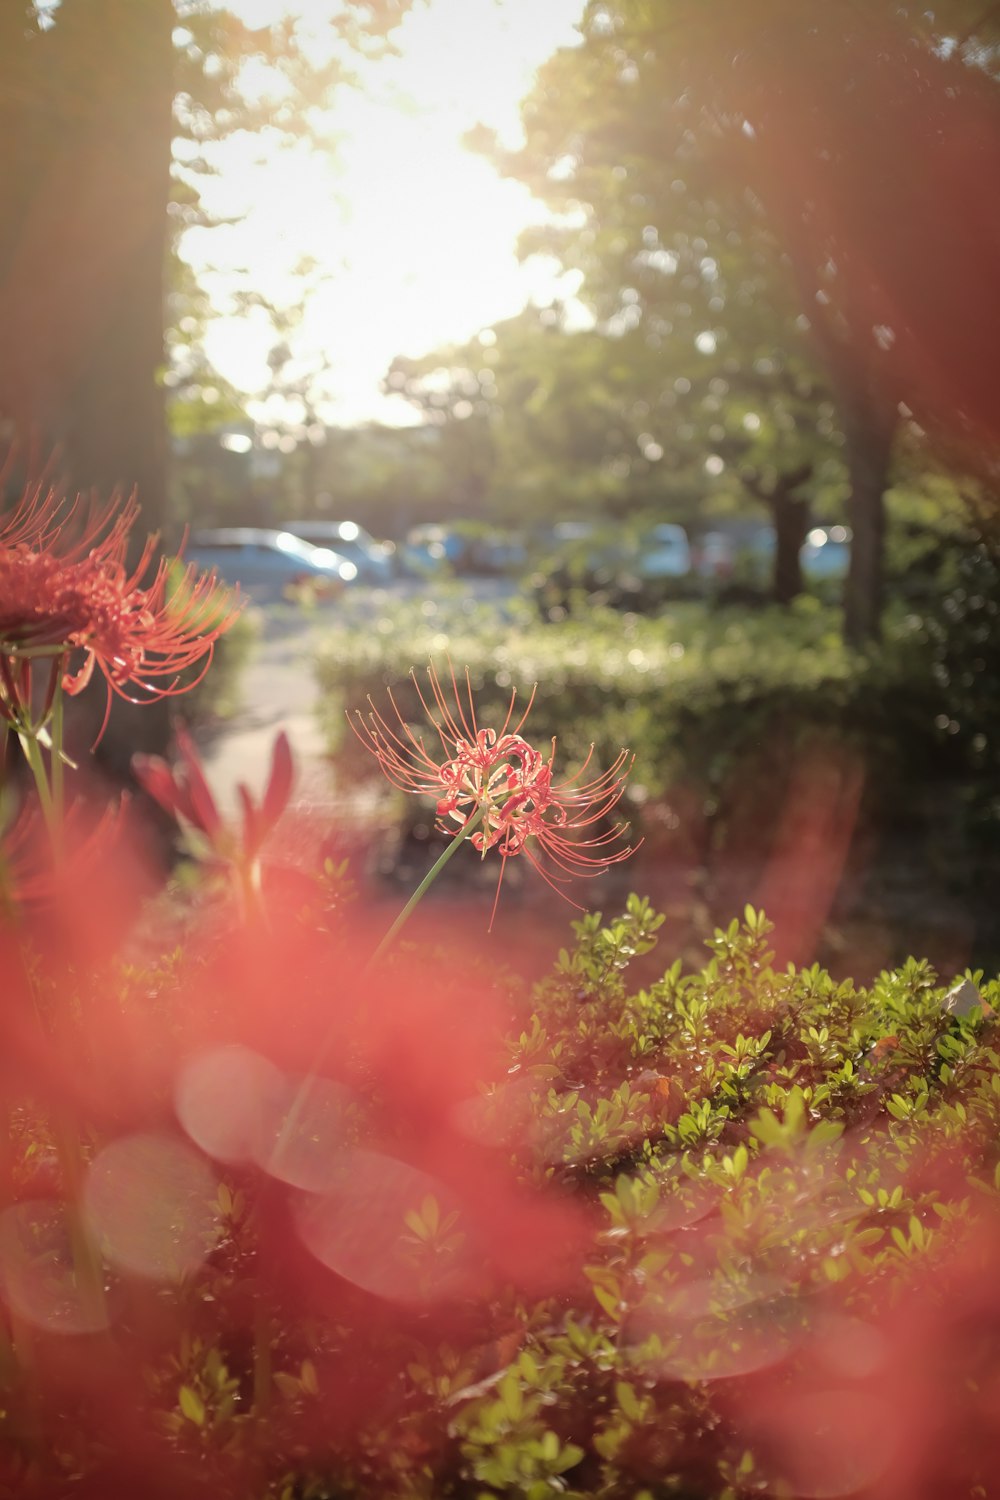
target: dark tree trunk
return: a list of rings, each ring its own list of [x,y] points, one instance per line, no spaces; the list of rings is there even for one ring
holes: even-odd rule
[[[800,554],[808,526],[810,513],[808,498],[796,496],[795,491],[809,480],[813,471],[812,464],[803,464],[798,468],[779,475],[770,487],[765,485],[755,470],[745,470],[741,476],[744,487],[770,510],[775,533],[775,555],[772,582],[772,598],[776,603],[787,605],[802,592],[803,584]]]
[[[31,38],[33,96],[24,102],[26,128],[14,148],[19,170],[5,170],[3,216],[9,224],[9,194],[20,200],[15,235],[5,243],[0,275],[0,411],[24,441],[31,434],[60,451],[60,467],[70,488],[108,490],[138,486],[146,523],[156,528],[164,517],[166,446],[158,371],[163,359],[163,273],[166,251],[173,88],[173,0],[62,0],[52,31]],[[40,115],[47,120],[49,147],[39,161],[36,130]]]
[[[805,498],[797,497],[790,490],[796,486],[780,480],[769,500],[775,531],[776,544],[772,590],[773,598],[776,603],[787,605],[803,591],[803,581],[800,554],[809,523],[809,503]]]
[[[4,144],[0,156],[0,288],[4,287],[26,217],[30,211],[35,185],[46,173],[58,136],[46,95],[42,65],[45,47],[30,0],[14,0],[0,8],[0,136]],[[16,497],[28,479],[32,465],[28,455],[39,432],[27,430],[10,403],[0,399],[0,442],[4,467],[0,506]],[[2,366],[17,359],[17,352],[0,345],[0,386],[2,382]]]
[[[887,488],[893,438],[897,420],[897,412],[882,401],[853,398],[841,404],[849,481],[848,518],[852,533],[850,561],[844,596],[844,636],[848,644],[859,647],[880,638],[884,588],[885,492]]]
[[[12,23],[8,5],[0,28],[0,117],[5,139],[0,182],[0,417],[23,448],[56,458],[54,468],[69,490],[139,490],[145,531],[159,528],[165,516],[166,439],[159,371],[163,362],[164,268],[166,259],[173,96],[173,0],[62,0],[49,31]],[[162,748],[168,733],[166,702],[136,709],[119,703],[99,757],[118,777],[125,777],[132,750]],[[78,701],[70,727],[89,746],[86,702]]]
[[[810,520],[810,503],[807,498],[794,492],[813,475],[813,464],[806,463],[788,474],[780,474],[768,498],[775,535],[774,576],[771,586],[775,604],[790,604],[802,591],[802,547]]]

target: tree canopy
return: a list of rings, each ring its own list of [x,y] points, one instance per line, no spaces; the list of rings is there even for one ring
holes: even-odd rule
[[[991,195],[982,190],[1000,164],[1000,120],[991,46],[996,20],[960,3],[935,9],[835,0],[821,8],[785,1],[589,0],[581,25],[581,44],[554,55],[523,111],[525,143],[513,152],[479,138],[503,170],[523,181],[559,215],[558,223],[530,235],[524,249],[549,252],[583,275],[581,293],[608,335],[636,330],[676,379],[689,380],[701,349],[721,356],[724,378],[738,402],[751,395],[790,436],[772,454],[779,473],[802,469],[783,392],[801,393],[819,410],[831,403],[847,470],[855,542],[847,598],[848,634],[859,640],[878,629],[884,496],[899,415],[910,416],[963,463],[992,464],[997,447],[998,289],[992,269],[1000,223]],[[654,439],[665,449],[674,441],[667,414]]]

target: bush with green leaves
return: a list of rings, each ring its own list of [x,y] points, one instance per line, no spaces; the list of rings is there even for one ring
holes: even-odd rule
[[[909,813],[915,786],[960,769],[953,740],[939,728],[942,694],[911,628],[900,627],[881,652],[853,653],[844,648],[834,613],[807,599],[790,610],[709,610],[700,605],[679,606],[655,618],[601,611],[543,626],[517,601],[500,617],[495,609],[448,599],[396,606],[372,625],[348,619],[329,637],[318,664],[326,728],[341,776],[378,775],[347,727],[349,719],[392,691],[405,718],[417,724],[424,718],[409,674],[413,663],[451,660],[468,666],[484,723],[502,720],[513,687],[524,704],[535,685],[529,726],[536,743],[558,734],[562,764],[581,761],[591,743],[606,765],[624,744],[637,756],[633,784],[636,805],[663,802],[680,785],[695,789],[696,801],[720,809],[720,824],[734,805],[755,806],[763,819],[781,803],[780,783],[804,747],[820,745],[854,753],[864,761],[870,802],[883,815]]]
[[[272,1426],[291,1467],[267,1492],[276,1496],[463,1497],[689,1497],[694,1500],[821,1494],[889,1497],[917,1462],[910,1497],[989,1493],[996,1424],[967,1447],[955,1446],[959,1410],[945,1370],[979,1371],[985,1357],[968,1322],[991,1278],[1000,1165],[1000,1077],[995,1014],[1000,986],[971,973],[949,988],[917,960],[863,990],[816,969],[773,971],[765,917],[752,911],[712,938],[709,964],[696,974],[653,965],[661,917],[635,897],[619,919],[584,916],[550,977],[520,1001],[504,1068],[459,1107],[459,1129],[513,1169],[525,1192],[572,1207],[573,1241],[530,1247],[536,1262],[554,1267],[539,1295],[496,1281],[485,1299],[445,1295],[387,1317],[360,1303],[364,1340],[345,1311],[275,1333]],[[235,1376],[219,1352],[228,1292],[216,1279],[217,1310],[183,1369],[172,1442],[217,1455],[248,1441]],[[474,1223],[428,1194],[399,1217],[400,1246],[435,1278],[462,1264]],[[345,1379],[370,1391],[354,1432],[302,1468],[289,1433],[329,1419],[329,1402],[343,1402]],[[914,1317],[922,1369],[917,1382],[890,1342]],[[234,1208],[234,1239],[252,1251],[253,1223]],[[887,1435],[874,1436],[861,1412],[873,1402]],[[921,1427],[921,1401],[937,1401],[937,1423]],[[797,1431],[804,1391],[815,1430]]]
[[[951,758],[959,762],[966,773],[966,794],[973,826],[986,840],[994,836],[1000,819],[1000,654],[1000,555],[995,544],[965,542],[940,545],[934,555],[934,577],[921,588],[914,587],[900,626],[928,659],[931,675],[940,699],[934,725],[939,735],[951,741]]]
[[[831,980],[820,968],[775,973],[769,966],[768,921],[753,911],[713,937],[709,965],[698,974],[649,968],[661,918],[635,897],[619,920],[585,916],[510,1042],[509,1068],[483,1088],[471,1116],[477,1136],[510,1152],[525,1183],[590,1206],[576,1283],[541,1301],[498,1298],[471,1346],[454,1336],[415,1353],[397,1395],[398,1446],[385,1455],[385,1418],[359,1441],[380,1459],[369,1480],[373,1492],[397,1496],[599,1496],[614,1500],[680,1495],[707,1500],[756,1495],[891,1495],[917,1459],[912,1496],[988,1494],[997,1424],[964,1451],[949,1449],[956,1403],[935,1363],[983,1360],[967,1324],[970,1303],[978,1307],[993,1248],[1000,1167],[1000,1081],[995,1015],[1000,986],[970,974],[949,990],[922,961],[882,975],[868,991]],[[897,1324],[919,1317],[920,1392],[888,1343]],[[800,1390],[814,1392],[816,1432],[795,1432]],[[872,1400],[889,1435],[876,1438],[858,1412]],[[920,1399],[937,1398],[937,1426],[920,1430]],[[650,975],[638,988],[629,976],[637,963]]]

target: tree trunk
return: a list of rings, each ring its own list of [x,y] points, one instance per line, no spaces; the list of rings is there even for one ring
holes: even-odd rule
[[[50,29],[33,34],[7,24],[0,76],[0,119],[21,127],[6,131],[0,188],[0,415],[20,444],[57,457],[55,468],[69,490],[139,491],[144,531],[158,529],[165,516],[167,446],[159,371],[163,363],[164,271],[167,244],[174,73],[172,33],[176,18],[172,0],[62,0]],[[137,708],[118,703],[99,757],[119,777],[125,777],[132,750],[162,748],[168,734],[167,703]]]
[[[755,470],[744,471],[741,476],[744,486],[758,500],[769,508],[775,533],[775,554],[772,581],[772,597],[775,603],[787,605],[803,591],[803,580],[800,555],[809,522],[809,503],[806,498],[796,496],[794,492],[812,477],[813,465],[806,463],[791,471],[777,476],[772,488],[768,488]]]
[[[779,486],[770,501],[775,532],[776,544],[772,589],[773,599],[778,604],[787,605],[803,591],[803,578],[800,555],[808,526],[809,506],[806,500],[793,496]]]
[[[769,500],[775,532],[776,544],[772,592],[775,603],[787,605],[803,591],[803,578],[800,555],[809,522],[809,501],[792,492],[811,475],[813,469],[809,466],[803,470],[779,478]]]
[[[893,437],[897,420],[897,412],[882,401],[855,399],[842,405],[842,418],[846,442],[849,483],[848,516],[852,532],[850,562],[844,597],[844,636],[849,645],[860,647],[880,637],[884,584],[885,492],[887,487]]]
[[[63,0],[51,31],[31,39],[40,102],[55,135],[41,172],[35,171],[0,272],[0,410],[24,441],[31,434],[60,451],[61,467],[70,489],[138,488],[147,524],[156,528],[164,515],[166,446],[158,372],[163,360],[163,272],[166,250],[173,88],[172,29],[176,18],[171,0]],[[16,147],[27,159],[33,152],[30,139]]]

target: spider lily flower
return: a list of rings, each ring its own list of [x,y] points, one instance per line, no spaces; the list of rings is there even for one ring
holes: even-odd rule
[[[97,668],[106,680],[109,712],[112,692],[132,702],[150,701],[189,690],[196,682],[182,679],[189,668],[200,664],[199,682],[210,665],[216,641],[232,624],[242,604],[210,575],[188,566],[174,579],[171,560],[161,559],[149,577],[158,538],[149,537],[133,569],[127,567],[127,552],[139,509],[133,495],[123,505],[89,506],[35,488],[0,525],[0,715],[22,731],[34,734],[44,725],[59,687],[72,696],[84,690]],[[31,663],[41,659],[49,668],[41,715],[32,710]]]
[[[284,813],[291,795],[294,773],[292,754],[287,736],[283,731],[277,735],[273,746],[269,778],[259,806],[245,785],[239,783],[237,790],[242,812],[242,828],[237,834],[224,820],[209,786],[194,742],[187,730],[179,729],[175,737],[180,759],[173,769],[160,757],[136,755],[133,759],[133,769],[137,779],[149,795],[171,816],[180,820],[200,835],[217,858],[245,869],[253,866],[267,837]]]
[[[412,674],[418,697],[439,742],[428,749],[422,736],[413,732],[389,693],[395,720],[391,722],[372,705],[367,719],[359,713],[351,725],[393,786],[435,800],[438,831],[453,835],[469,829],[471,842],[484,858],[491,849],[499,853],[501,864],[493,910],[495,914],[507,858],[523,854],[552,889],[560,890],[570,877],[599,874],[630,856],[639,844],[620,844],[629,827],[623,822],[598,832],[622,798],[633,758],[623,749],[605,772],[586,778],[594,756],[593,747],[576,775],[557,783],[554,776],[555,738],[547,758],[520,734],[534,699],[534,690],[515,724],[516,689],[500,729],[479,727],[469,673],[461,690],[453,668],[449,670],[450,697],[433,665],[428,668],[429,700]]]

